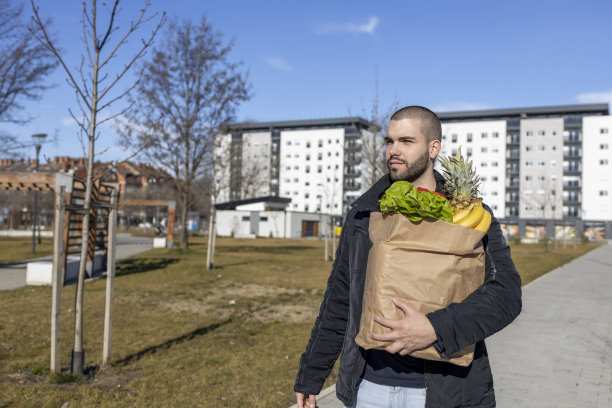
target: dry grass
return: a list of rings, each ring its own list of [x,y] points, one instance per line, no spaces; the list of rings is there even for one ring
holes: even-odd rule
[[[29,237],[0,237],[0,264],[4,263],[8,263],[51,255],[53,250],[53,242],[51,238],[42,238],[41,245],[36,241],[35,249],[36,249],[35,253],[31,253],[31,236]]]
[[[325,286],[330,267],[323,259],[323,245],[320,241],[259,239],[255,240],[218,239],[214,271],[205,271],[205,239],[194,238],[191,250],[169,249],[154,250],[121,263],[115,287],[113,333],[113,367],[108,369],[97,370],[101,362],[105,280],[87,282],[85,296],[85,341],[86,359],[92,373],[89,378],[75,382],[67,375],[52,377],[48,373],[51,290],[46,287],[30,287],[2,293],[0,297],[0,407],[60,407],[67,401],[71,407],[87,406],[108,407],[115,406],[287,407],[294,402],[292,389],[299,358],[305,347]],[[513,248],[514,259],[526,282],[534,274],[562,262],[560,254],[544,253],[542,249],[531,245],[519,245]],[[74,290],[74,286],[62,289],[62,364],[68,366],[72,344]],[[583,246],[563,252],[571,257],[588,250],[593,246]],[[328,383],[336,381],[333,373]]]

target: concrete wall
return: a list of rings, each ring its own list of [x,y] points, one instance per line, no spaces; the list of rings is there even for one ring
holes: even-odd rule
[[[329,233],[329,228],[330,216],[303,212],[260,211],[217,210],[217,234],[220,236],[233,236],[237,238],[246,237],[297,238],[302,238],[302,221],[315,221],[319,223],[318,231],[320,235],[324,233]]]

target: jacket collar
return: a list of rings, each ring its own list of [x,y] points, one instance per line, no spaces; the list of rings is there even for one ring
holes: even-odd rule
[[[359,211],[380,212],[379,201],[384,193],[392,184],[389,174],[385,174],[367,191],[354,202],[350,205]],[[443,193],[444,178],[438,171],[434,170],[434,175],[436,182],[436,192]]]

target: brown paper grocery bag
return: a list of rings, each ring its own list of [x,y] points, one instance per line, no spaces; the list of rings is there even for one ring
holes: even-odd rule
[[[403,312],[391,302],[394,297],[404,300],[412,307],[424,313],[428,313],[445,307],[452,303],[460,302],[477,289],[484,281],[484,253],[482,245],[478,245],[485,233],[439,220],[426,219],[414,223],[401,214],[391,214],[371,213],[370,219],[369,234],[372,245],[369,253],[360,326],[360,330],[355,340],[357,344],[365,349],[377,348],[382,349],[391,343],[371,340],[370,333],[386,333],[392,330],[373,321],[375,315],[397,320],[405,317]],[[468,366],[473,359],[474,345],[470,345],[446,358],[441,357],[433,346],[411,353],[412,356],[430,360],[445,361],[462,366]]]

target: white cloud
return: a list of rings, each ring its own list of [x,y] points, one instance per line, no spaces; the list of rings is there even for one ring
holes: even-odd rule
[[[273,56],[271,57],[267,57],[266,60],[267,64],[272,68],[284,71],[292,71],[293,69],[292,67],[287,60],[282,57],[277,56]]]
[[[477,103],[461,101],[448,101],[440,104],[431,108],[435,112],[444,112],[461,111],[465,111],[482,110],[491,109],[491,107],[485,104],[481,103]]]
[[[585,93],[581,93],[576,96],[577,101],[581,103],[612,103],[612,90],[608,91],[595,92]]]
[[[76,125],[76,124],[75,120],[71,117],[65,117],[61,119],[61,123],[63,126],[67,126],[67,127]]]
[[[374,35],[377,27],[379,23],[379,17],[373,16],[365,23],[360,24],[351,22],[343,23],[326,23],[318,25],[315,29],[315,33],[319,34],[346,33],[355,34],[363,34]]]

